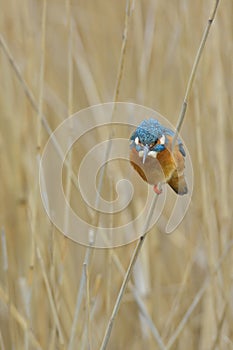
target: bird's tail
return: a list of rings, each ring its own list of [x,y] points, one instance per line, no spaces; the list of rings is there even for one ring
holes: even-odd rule
[[[168,183],[173,190],[178,194],[180,195],[184,195],[188,193],[188,189],[186,181],[184,175],[178,176],[178,174],[176,170],[175,172],[171,178],[168,182]]]

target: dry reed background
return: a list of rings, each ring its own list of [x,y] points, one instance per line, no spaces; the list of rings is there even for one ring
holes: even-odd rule
[[[0,120],[1,182],[0,222],[2,226],[0,284],[0,349],[68,349],[86,248],[64,238],[50,223],[42,207],[38,186],[38,145],[44,146],[48,136],[38,117],[45,115],[52,130],[68,115],[92,104],[111,101],[114,94],[124,26],[125,1],[30,1],[2,0],[0,18],[1,39],[0,64],[1,79],[0,90],[1,116]],[[108,349],[159,349],[155,336],[147,324],[151,318],[167,349],[233,349],[233,325],[232,193],[233,189],[231,153],[233,135],[232,106],[233,0],[225,0],[221,3],[200,64],[182,133],[191,154],[194,169],[195,183],[191,205],[182,223],[172,235],[166,236],[160,227],[154,227],[145,242],[132,284],[128,288],[115,323]],[[118,100],[135,102],[156,109],[175,125],[176,123],[190,71],[213,1],[169,1],[136,1],[130,22],[124,70]],[[100,344],[123,277],[118,261],[126,269],[135,244],[131,244],[114,250],[95,250],[90,265],[84,269],[86,276],[85,294],[81,305],[73,344],[69,349],[98,349]],[[138,293],[147,309],[147,318],[140,316],[139,303],[135,300]],[[24,80],[35,99],[32,104],[25,91]],[[21,78],[14,72],[17,65]]]

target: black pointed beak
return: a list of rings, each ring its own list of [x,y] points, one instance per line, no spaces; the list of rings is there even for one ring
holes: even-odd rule
[[[144,164],[148,154],[149,150],[149,146],[147,145],[145,145],[143,149],[144,153],[143,154],[143,161],[142,159],[143,164]]]

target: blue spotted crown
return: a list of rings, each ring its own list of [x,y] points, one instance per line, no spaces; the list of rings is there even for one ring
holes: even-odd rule
[[[130,138],[130,140],[134,141],[138,137],[140,141],[140,143],[144,145],[148,145],[156,143],[158,139],[159,139],[164,135],[168,135],[174,138],[175,132],[168,128],[161,125],[156,119],[150,118],[150,119],[142,121],[140,124],[133,133]],[[178,137],[177,141],[179,146],[179,149],[183,156],[187,155],[186,154],[181,141]],[[165,148],[160,145],[156,145],[153,149],[157,151],[161,151]],[[137,147],[139,151],[140,146],[137,146]],[[166,144],[167,143],[167,139],[166,138],[165,143]]]
[[[140,124],[132,135],[130,140],[135,140],[136,137],[138,137],[141,143],[144,144],[148,144],[148,145],[157,141],[165,132],[165,130],[160,123],[156,120],[151,118],[152,119],[146,120],[145,120]]]

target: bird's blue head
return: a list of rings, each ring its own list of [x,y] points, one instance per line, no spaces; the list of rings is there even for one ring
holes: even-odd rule
[[[165,130],[161,124],[156,120],[151,118],[151,119],[143,121],[136,129],[133,133],[130,138],[131,142],[131,148],[135,148],[138,153],[139,153],[139,157],[143,157],[143,164],[148,156],[156,158],[157,154],[165,149],[165,145],[166,139],[165,134]]]

